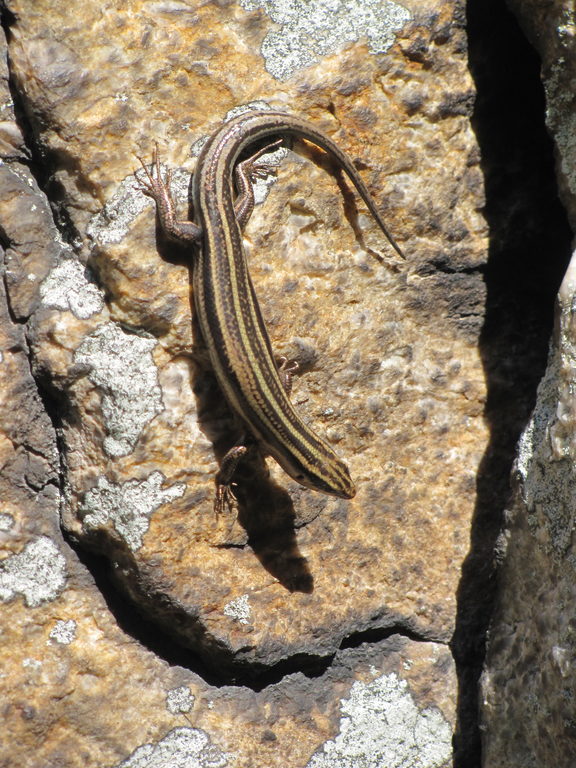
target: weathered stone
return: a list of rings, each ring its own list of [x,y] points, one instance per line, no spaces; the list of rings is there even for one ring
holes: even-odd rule
[[[572,54],[575,34],[574,8],[568,0],[554,0],[548,3],[541,0],[507,0],[542,61],[542,78],[546,95],[546,123],[556,146],[559,190],[573,230],[576,228],[576,178],[574,172],[576,165],[576,148],[574,144],[574,105],[576,97],[574,82],[576,75],[576,63]]]
[[[28,609],[19,598],[3,605],[2,712],[4,732],[10,734],[10,743],[1,742],[0,758],[24,768],[52,764],[67,768],[86,766],[181,766],[188,768],[216,766],[307,766],[311,768],[346,765],[351,758],[368,768],[417,764],[430,768],[449,766],[454,713],[451,691],[455,684],[453,664],[446,646],[415,642],[395,635],[385,641],[339,652],[327,670],[309,677],[297,672],[257,692],[244,687],[211,687],[192,671],[166,663],[119,630],[112,615],[92,585],[79,578],[82,568],[75,560],[67,564],[66,590]],[[56,538],[55,549],[65,545]]]
[[[575,264],[573,256],[560,290],[547,372],[539,387],[536,407],[520,441],[514,476],[514,494],[499,544],[504,563],[500,573],[497,606],[492,620],[482,684],[483,764],[488,768],[528,768],[551,765],[567,768],[576,762],[576,732],[574,726],[574,689],[576,684],[573,661],[576,651],[573,616],[575,600],[574,501],[574,353]],[[538,0],[510,0],[509,4],[541,58],[546,102],[546,121],[556,149],[558,186],[573,230],[576,223],[574,171],[576,167],[573,138],[575,88],[574,19],[573,5],[566,2],[543,3]],[[544,248],[542,256],[548,259],[553,245]]]
[[[361,244],[383,248],[372,223],[362,236],[342,216],[343,207],[328,173],[298,158],[279,167],[277,181],[247,227],[253,275],[278,353],[299,360],[302,370],[293,395],[305,418],[332,441],[349,464],[360,493],[349,503],[306,492],[271,465],[271,483],[261,472],[239,489],[241,534],[233,518],[217,523],[213,516],[213,442],[218,455],[238,437],[207,373],[189,357],[200,341],[191,334],[188,268],[159,259],[150,206],[127,175],[134,166],[133,149],[151,150],[150,114],[163,109],[168,132],[182,121],[201,123],[194,103],[206,105],[218,79],[196,74],[195,102],[186,105],[190,87],[149,88],[151,103],[138,119],[139,96],[117,100],[98,112],[99,132],[111,138],[105,157],[92,140],[95,125],[85,112],[93,93],[118,92],[117,67],[109,84],[99,60],[111,53],[89,42],[101,38],[106,21],[95,7],[85,7],[100,20],[79,19],[49,37],[43,14],[22,14],[11,57],[35,122],[40,112],[51,116],[38,127],[40,139],[56,157],[66,135],[66,153],[78,170],[57,169],[78,232],[88,224],[85,190],[100,187],[108,199],[106,210],[89,224],[94,246],[90,260],[108,297],[109,320],[95,291],[72,260],[49,273],[31,335],[37,365],[61,382],[67,489],[64,522],[70,532],[116,560],[115,576],[144,608],[214,664],[270,666],[297,653],[328,655],[352,632],[397,625],[446,642],[453,631],[455,588],[466,546],[465,528],[473,507],[468,488],[481,452],[483,386],[474,340],[481,320],[482,280],[469,270],[482,262],[484,249],[479,172],[470,162],[475,146],[465,120],[471,93],[465,73],[458,26],[444,43],[460,55],[454,61],[431,46],[428,65],[444,79],[436,93],[411,55],[366,56],[364,46],[352,46],[316,72],[292,61],[302,103],[292,106],[333,133],[335,120],[318,112],[337,93],[341,144],[374,168],[367,177],[374,189],[382,188],[376,173],[384,174],[390,227],[405,244],[410,257],[407,269],[387,253],[381,265]],[[419,146],[430,145],[433,157],[451,148],[452,163],[440,178],[436,167],[433,199],[418,153],[410,147],[414,124],[401,127],[402,113],[415,114],[417,100]],[[175,57],[174,44],[184,32],[175,20],[160,14],[150,32],[158,60]],[[212,43],[209,58],[214,71],[255,14],[236,8],[237,26],[226,27]],[[195,24],[186,28],[187,46],[199,45],[220,10],[206,5]],[[237,599],[250,607],[250,621],[242,626],[225,611]],[[227,63],[227,77],[242,104],[244,57],[233,80],[234,61]],[[413,36],[433,36],[440,23],[422,14]],[[368,100],[369,87],[385,76],[389,98]],[[45,65],[50,50],[52,73],[25,85],[29,72]],[[381,22],[391,33],[404,11],[390,2],[396,22],[383,11]],[[116,54],[121,60],[139,29],[131,24]],[[115,128],[129,110],[131,130],[118,141]],[[155,64],[143,51],[139,56],[139,78]],[[175,134],[170,139],[180,158],[187,139]],[[225,103],[217,102],[207,124],[214,127]],[[268,35],[267,70],[275,72]],[[65,306],[53,287],[64,281]],[[75,56],[59,56],[65,41]],[[300,26],[286,21],[297,41]],[[436,269],[449,259],[450,274]],[[271,81],[262,67],[261,83]]]
[[[17,319],[26,319],[33,373],[50,391],[61,453],[62,523],[70,539],[108,558],[113,577],[145,617],[202,658],[203,667],[222,681],[278,679],[307,660],[327,668],[317,679],[296,673],[258,693],[237,686],[218,690],[187,669],[173,669],[121,632],[79,564],[53,530],[40,545],[16,537],[0,583],[16,634],[34,613],[35,630],[18,649],[30,663],[11,662],[10,699],[16,743],[58,765],[153,765],[166,753],[176,765],[225,765],[256,766],[346,765],[346,754],[362,755],[366,766],[415,762],[430,768],[449,764],[456,691],[447,643],[454,630],[458,583],[474,506],[474,477],[485,446],[484,376],[476,345],[483,313],[486,234],[477,147],[468,122],[473,93],[466,67],[461,6],[439,0],[403,4],[366,0],[352,14],[347,4],[296,3],[295,13],[272,3],[153,5],[135,1],[110,10],[89,1],[74,10],[41,0],[11,0],[10,69],[37,148],[41,148],[46,191],[60,215],[61,236],[28,201],[40,192],[17,176],[2,215],[14,229],[8,287]],[[241,433],[216,386],[192,316],[190,281],[191,254],[164,241],[155,229],[153,207],[137,188],[135,152],[149,159],[155,139],[174,176],[175,195],[184,211],[189,177],[203,139],[228,116],[244,108],[290,108],[330,133],[354,159],[409,259],[401,263],[350,192],[343,195],[318,152],[307,158],[281,151],[276,179],[267,180],[245,234],[254,284],[277,352],[301,363],[292,398],[306,421],[331,442],[350,468],[359,492],[350,503],[305,490],[258,456],[238,474],[238,512],[216,520],[213,510],[216,462]],[[348,637],[406,631],[421,642],[394,637],[354,650],[339,650]],[[50,584],[28,602],[31,582],[52,545]],[[29,465],[29,486],[39,488],[43,466]],[[20,696],[27,683],[41,682],[38,700]],[[24,750],[13,758],[25,765]]]
[[[539,766],[545,764],[569,767],[576,758],[576,731],[574,727],[573,689],[576,683],[572,661],[576,655],[576,640],[572,607],[576,598],[574,572],[576,565],[573,537],[576,479],[574,471],[575,448],[573,422],[574,328],[575,268],[573,262],[567,273],[560,294],[559,329],[550,358],[547,374],[539,389],[537,406],[520,444],[517,465],[518,488],[500,544],[507,557],[501,575],[497,608],[491,626],[489,647],[483,678],[484,759],[487,766]]]

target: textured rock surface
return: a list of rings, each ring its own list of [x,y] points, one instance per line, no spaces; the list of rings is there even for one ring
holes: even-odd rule
[[[517,465],[517,493],[508,517],[502,546],[506,553],[497,608],[492,625],[483,683],[483,715],[485,738],[485,764],[492,766],[536,766],[547,764],[570,767],[576,758],[573,693],[576,682],[573,661],[576,655],[576,640],[574,620],[576,552],[573,537],[574,525],[575,459],[573,386],[575,349],[574,312],[576,289],[576,267],[573,261],[564,279],[559,298],[559,324],[546,375],[539,389],[537,406],[520,443]]]
[[[30,334],[36,365],[59,389],[66,472],[65,527],[79,539],[114,559],[116,577],[145,609],[213,663],[269,666],[296,653],[329,654],[350,632],[399,624],[430,638],[448,640],[454,627],[454,592],[467,543],[466,529],[472,510],[471,482],[486,436],[481,417],[484,389],[474,342],[481,321],[482,281],[475,271],[484,256],[481,184],[466,116],[472,99],[462,51],[462,33],[446,6],[437,17],[423,11],[389,56],[369,56],[365,44],[351,46],[316,70],[293,65],[291,86],[281,85],[269,58],[247,53],[247,42],[267,38],[271,18],[261,10],[204,5],[193,18],[182,13],[108,17],[89,4],[74,22],[46,24],[47,8],[17,4],[11,59],[37,137],[54,163],[54,174],[75,232],[89,232],[90,259],[101,293],[76,261],[61,257],[43,283]],[[147,152],[158,137],[166,161],[186,164],[187,148],[216,126],[229,105],[254,103],[254,93],[267,93],[267,104],[291,108],[314,119],[371,168],[366,176],[388,213],[389,224],[411,255],[405,266],[386,251],[382,264],[360,242],[380,250],[382,238],[362,216],[362,238],[351,213],[346,217],[331,175],[296,158],[279,167],[277,182],[247,228],[254,279],[278,352],[299,360],[302,370],[293,395],[305,418],[334,443],[355,477],[360,493],[348,503],[304,491],[271,465],[272,479],[248,479],[239,519],[216,522],[212,513],[214,456],[238,437],[209,376],[193,358],[188,256],[156,241],[151,205],[133,186],[134,151]],[[240,625],[226,606],[242,600],[250,620]],[[390,31],[398,25],[383,12],[381,23]],[[214,98],[225,82],[234,95]],[[452,160],[439,167],[433,159],[449,153]],[[247,80],[243,73],[259,64],[259,74]],[[175,185],[185,191],[187,177],[180,173]],[[441,79],[433,92],[428,69]],[[205,30],[222,28],[207,44]],[[115,36],[112,49],[99,43]]]
[[[0,581],[10,659],[5,710],[14,739],[7,754],[18,764],[157,766],[166,754],[175,765],[344,766],[360,754],[366,766],[415,764],[433,768],[449,765],[456,693],[453,665],[446,644],[454,631],[458,582],[475,502],[474,479],[486,442],[483,371],[477,350],[484,296],[481,268],[487,254],[478,153],[468,122],[473,94],[466,66],[461,6],[446,2],[359,3],[354,14],[338,2],[327,16],[318,3],[296,4],[296,15],[276,3],[103,5],[89,2],[74,10],[41,0],[8,2],[10,71],[28,141],[23,142],[11,119],[0,137],[9,165],[0,166],[10,314],[4,332],[17,334],[6,346],[21,369],[5,391],[6,483],[18,489],[1,525],[7,546]],[[324,165],[287,153],[245,231],[253,278],[277,352],[301,362],[293,397],[304,418],[331,441],[350,466],[359,494],[349,503],[302,490],[269,461],[270,475],[245,472],[238,519],[215,519],[213,508],[215,460],[238,435],[208,370],[192,320],[188,255],[157,236],[151,204],[135,188],[135,152],[148,157],[157,138],[182,207],[199,142],[231,111],[245,106],[290,108],[328,131],[357,162],[408,259],[401,264],[350,194],[344,195]],[[115,622],[131,608],[109,610],[93,581],[57,531],[58,488],[62,491],[62,522],[70,541],[107,557],[113,579],[144,615],[124,631]],[[23,160],[24,146],[30,146],[58,225]],[[41,406],[33,379],[40,384],[57,433]],[[24,410],[32,415],[32,427],[16,437]],[[350,637],[374,643],[339,651]],[[232,682],[252,683],[260,673],[260,694]],[[150,620],[162,626],[166,637],[144,628]],[[311,678],[295,670],[313,662]],[[173,637],[191,650],[177,651]]]
[[[556,146],[559,188],[573,231],[576,227],[576,148],[574,144],[575,120],[574,104],[576,95],[573,83],[576,75],[576,64],[573,54],[576,20],[573,4],[566,0],[554,0],[550,3],[539,0],[508,0],[510,5],[528,37],[539,53],[542,63],[542,78],[546,94],[547,111],[546,122]]]
[[[501,541],[505,562],[500,575],[497,608],[492,623],[484,675],[482,710],[485,766],[507,768],[551,765],[569,768],[576,762],[576,738],[574,706],[576,640],[574,623],[576,551],[573,538],[576,447],[574,441],[574,379],[576,267],[573,257],[562,284],[557,305],[556,331],[551,347],[547,372],[539,388],[537,405],[519,445],[515,477],[516,490]],[[574,128],[575,17],[571,2],[546,3],[513,0],[510,4],[541,58],[547,122],[556,150],[559,187],[573,230],[576,223]]]
[[[32,768],[39,765],[78,766],[175,766],[186,768],[273,766],[344,766],[354,764],[374,768],[383,764],[391,766],[420,765],[431,768],[450,764],[453,703],[449,689],[456,685],[451,658],[446,647],[428,643],[415,643],[397,636],[378,644],[339,652],[325,673],[310,678],[301,673],[292,674],[258,692],[242,687],[213,687],[183,667],[168,665],[122,632],[92,584],[82,582],[77,561],[68,564],[66,589],[57,599],[49,598],[33,609],[26,609],[29,621],[22,623],[23,603],[15,599],[7,608],[2,654],[13,648],[10,659],[3,658],[3,693],[3,735],[9,734],[10,744],[3,741],[0,754],[7,763]]]

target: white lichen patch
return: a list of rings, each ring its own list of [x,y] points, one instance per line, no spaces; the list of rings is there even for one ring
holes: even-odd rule
[[[11,530],[14,526],[15,522],[13,516],[9,514],[5,513],[0,513],[0,531],[7,531]]]
[[[66,579],[66,564],[64,558],[53,541],[47,537],[41,537],[26,545],[22,552],[9,556],[0,562],[0,601],[7,601],[19,594],[23,596],[27,606],[35,607],[44,602],[54,600],[65,587]]]
[[[347,44],[366,38],[371,53],[384,53],[394,44],[396,34],[411,18],[410,11],[391,0],[265,0],[240,0],[241,6],[249,12],[262,8],[279,27],[267,34],[263,41],[261,49],[267,71],[278,80],[288,79],[298,70],[315,64],[322,56],[335,52]]]
[[[224,115],[223,123],[227,123],[234,118],[251,111],[258,111],[260,112],[269,111],[273,108],[268,103],[262,100],[256,100],[235,106]],[[204,146],[210,137],[208,134],[202,136],[192,144],[190,151],[193,157],[198,157]]]
[[[168,691],[166,697],[166,706],[169,712],[176,715],[177,714],[190,712],[194,703],[194,697],[187,686],[182,686]]]
[[[74,258],[66,258],[52,269],[40,286],[40,294],[43,305],[65,311],[69,310],[78,318],[85,319],[102,311],[104,304],[102,293],[94,283],[90,281],[88,270]]]
[[[224,116],[224,122],[227,122],[245,113],[253,111],[263,112],[272,110],[272,107],[266,102],[262,100],[256,100],[232,107]]]
[[[29,657],[27,657],[22,660],[22,666],[24,669],[28,669],[34,672],[39,672],[42,668],[42,661]]]
[[[100,478],[96,486],[87,492],[78,511],[83,518],[83,527],[85,531],[104,527],[111,521],[116,531],[134,552],[142,546],[144,536],[150,526],[150,516],[160,507],[183,495],[186,487],[184,483],[177,483],[165,489],[160,488],[166,479],[161,472],[156,471],[143,481],[131,480],[119,485],[111,483],[105,478]]]
[[[209,737],[203,730],[187,727],[181,727],[172,730],[162,739],[155,744],[146,744],[136,749],[130,757],[118,764],[115,768],[225,768],[229,763],[231,755],[224,753],[212,744]]]
[[[74,641],[76,637],[77,623],[73,620],[59,620],[52,629],[49,635],[50,641],[63,645],[67,645]]]
[[[419,710],[408,689],[407,682],[394,674],[381,676],[368,683],[358,681],[352,686],[349,698],[342,701],[339,733],[334,740],[326,742],[307,764],[307,768],[446,768],[451,764],[451,728],[439,710],[432,708]]]
[[[151,354],[158,341],[148,334],[128,333],[116,323],[108,323],[101,326],[84,340],[75,353],[75,363],[90,367],[89,380],[102,391],[102,410],[105,424],[108,434],[104,441],[104,448],[107,454],[113,457],[125,456],[130,453],[143,429],[163,408],[161,390],[158,381],[157,369]]]
[[[245,594],[226,604],[223,609],[224,614],[236,620],[242,624],[248,624],[251,616],[251,609],[249,603],[249,596]]]
[[[538,392],[537,405],[519,441],[516,468],[524,484],[524,495],[528,505],[533,506],[535,488],[533,481],[535,464],[543,447],[548,461],[553,456],[552,445],[550,439],[550,431],[556,425],[556,412],[558,400],[558,386],[560,367],[560,355],[555,352],[550,356],[547,371],[539,385]],[[556,446],[556,453],[560,454],[559,446]]]

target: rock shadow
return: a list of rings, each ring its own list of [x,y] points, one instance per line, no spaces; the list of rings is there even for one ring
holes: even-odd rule
[[[510,493],[510,476],[518,440],[535,404],[537,387],[546,367],[549,340],[553,329],[555,297],[570,256],[572,234],[558,197],[552,143],[545,129],[545,105],[538,58],[503,0],[467,0],[469,63],[477,94],[472,123],[479,145],[486,192],[485,216],[489,227],[489,253],[485,275],[487,292],[484,324],[480,335],[480,350],[487,383],[486,420],[490,429],[490,440],[481,463],[477,479],[477,501],[472,526],[469,553],[464,563],[459,587],[456,629],[452,644],[459,679],[458,726],[455,741],[455,768],[479,768],[481,764],[480,699],[479,682],[485,655],[486,639],[496,594],[498,557],[497,543]]]

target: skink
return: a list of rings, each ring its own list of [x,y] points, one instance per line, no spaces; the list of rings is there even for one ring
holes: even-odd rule
[[[309,141],[332,155],[351,180],[381,229],[399,255],[404,255],[389,233],[364,182],[348,157],[329,137],[308,122],[289,114],[275,111],[247,112],[226,123],[207,141],[200,154],[193,179],[193,205],[197,222],[177,221],[169,189],[170,174],[163,180],[156,150],[151,171],[142,163],[147,177],[139,181],[142,191],[155,201],[160,223],[167,236],[191,243],[202,241],[193,262],[193,282],[195,310],[217,380],[228,402],[265,453],[273,457],[288,475],[305,487],[344,498],[354,497],[355,489],[347,467],[330,446],[304,423],[292,406],[282,370],[278,368],[248,270],[240,232],[252,213],[254,202],[251,180],[263,172],[257,161],[263,153],[280,144],[284,137],[291,136]],[[217,480],[216,510],[230,502],[230,486],[234,471],[246,448],[238,444],[223,458]],[[237,162],[247,148],[269,137],[275,140],[242,162]],[[235,200],[234,181],[238,193]]]

